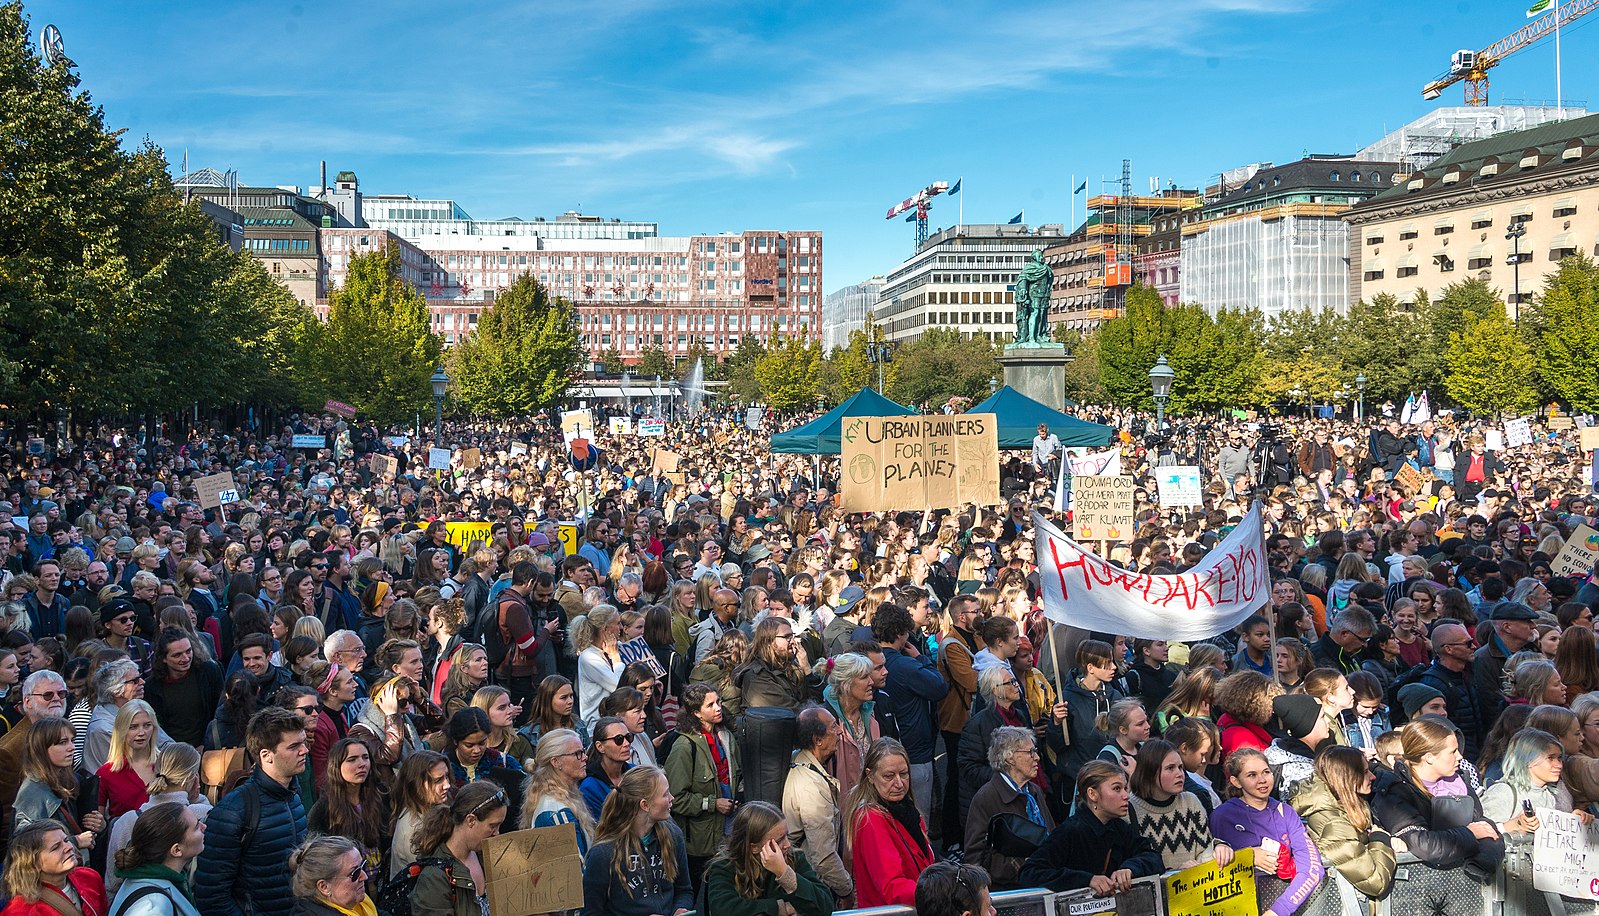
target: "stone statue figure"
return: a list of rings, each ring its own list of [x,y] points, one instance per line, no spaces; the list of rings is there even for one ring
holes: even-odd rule
[[[1051,268],[1044,262],[1042,249],[1035,249],[1016,278],[1014,291],[1016,330],[1014,342],[1009,346],[1022,347],[1052,346],[1048,316],[1053,274]]]

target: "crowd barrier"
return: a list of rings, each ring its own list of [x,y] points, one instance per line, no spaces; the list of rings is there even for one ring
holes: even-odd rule
[[[1599,916],[1599,905],[1535,891],[1528,885],[1501,877],[1490,885],[1476,882],[1460,870],[1440,871],[1423,866],[1412,855],[1399,856],[1394,889],[1387,900],[1372,902],[1330,869],[1326,886],[1302,912],[1306,916]],[[1054,893],[1040,887],[994,893],[992,897],[998,916],[1084,916],[1106,912],[1119,916],[1208,916],[1204,913],[1170,911],[1164,890],[1164,875],[1136,880],[1130,891],[1111,900],[1096,898],[1088,890]],[[914,916],[913,907],[888,906],[838,911],[834,916]],[[1239,911],[1225,911],[1231,916]]]

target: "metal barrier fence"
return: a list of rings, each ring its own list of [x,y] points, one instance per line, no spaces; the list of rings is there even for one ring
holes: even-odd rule
[[[1502,872],[1496,882],[1481,884],[1459,870],[1441,871],[1423,865],[1407,854],[1399,856],[1394,888],[1387,900],[1372,901],[1360,894],[1333,869],[1329,869],[1324,890],[1318,892],[1300,913],[1318,916],[1599,916],[1599,904],[1534,891],[1529,884],[1509,880]],[[1117,916],[1201,916],[1205,914],[1169,912],[1162,875],[1136,880],[1128,893],[1117,895],[1113,902],[1094,897],[1087,889],[1056,894],[1044,888],[1028,888],[994,893],[991,898],[999,916],[1080,916],[1087,913],[1109,912]],[[888,906],[838,911],[834,916],[915,916],[912,907]]]

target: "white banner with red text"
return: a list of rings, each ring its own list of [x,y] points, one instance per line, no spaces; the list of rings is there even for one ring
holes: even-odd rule
[[[1036,558],[1044,595],[1044,613],[1053,621],[1087,630],[1144,638],[1183,642],[1207,638],[1228,631],[1270,601],[1270,578],[1264,549],[1261,510],[1257,503],[1233,531],[1188,572],[1172,575],[1143,574],[1123,569],[1085,549],[1036,512],[1033,517],[1036,535]]]

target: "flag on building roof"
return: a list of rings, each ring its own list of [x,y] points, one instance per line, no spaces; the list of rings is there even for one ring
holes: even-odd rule
[[[1025,211],[1019,213],[1014,217],[1009,220],[1007,224],[1018,224],[1022,223]]]
[[[1085,192],[1087,184],[1086,178],[1074,189],[1074,194]]]
[[[1554,0],[1537,0],[1526,10],[1526,18],[1535,18],[1550,10],[1554,5]]]

